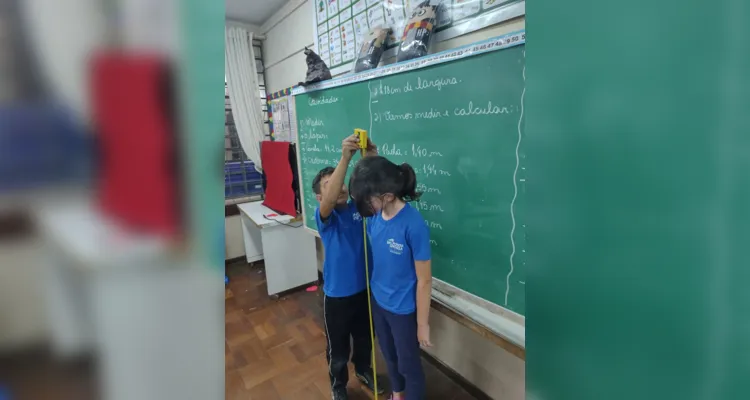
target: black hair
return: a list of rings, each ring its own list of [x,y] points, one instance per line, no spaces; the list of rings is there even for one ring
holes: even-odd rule
[[[406,202],[417,201],[421,195],[416,189],[417,183],[415,170],[409,165],[405,163],[398,165],[381,156],[372,156],[361,159],[356,165],[349,181],[349,188],[350,196],[355,200],[359,213],[364,216],[372,215],[373,209],[370,203],[370,198],[389,193]]]
[[[321,194],[320,185],[321,180],[325,177],[333,174],[335,168],[329,166],[322,169],[317,173],[312,182],[312,186],[313,192],[317,195]]]

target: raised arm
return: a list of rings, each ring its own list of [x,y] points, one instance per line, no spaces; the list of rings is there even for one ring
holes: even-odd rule
[[[338,163],[327,184],[321,187],[321,200],[319,213],[322,220],[327,220],[335,207],[343,185],[349,163],[354,153],[358,150],[357,135],[352,135],[345,138],[342,142],[342,156]]]
[[[368,141],[365,157],[375,156],[379,155],[378,154],[377,146],[371,141],[369,137],[368,137],[367,141]]]

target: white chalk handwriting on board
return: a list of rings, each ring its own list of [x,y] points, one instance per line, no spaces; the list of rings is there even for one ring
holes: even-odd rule
[[[415,157],[429,158],[432,157],[443,157],[443,153],[436,151],[430,151],[426,148],[419,145],[412,144],[411,153]]]
[[[455,116],[473,116],[486,115],[509,114],[520,111],[520,107],[512,105],[496,105],[489,101],[486,106],[481,106],[475,105],[473,101],[469,101],[468,105],[464,108],[456,107],[453,112]]]
[[[301,134],[300,138],[303,140],[313,140],[315,141],[324,140],[328,139],[328,135],[324,134],[325,133],[309,132],[305,132]]]
[[[459,85],[462,81],[454,77],[440,77],[432,79],[424,79],[418,76],[415,81],[408,81],[402,85],[393,85],[385,83],[381,80],[378,81],[370,87],[372,97],[375,98],[383,96],[389,96],[430,89],[441,91],[445,87]]]
[[[340,100],[336,97],[332,97],[322,96],[318,98],[313,98],[311,97],[308,101],[308,105],[312,107],[321,105],[337,103]]]
[[[429,186],[424,183],[418,183],[416,189],[419,192],[425,194],[430,193],[440,195],[442,194],[442,191],[438,188]]]
[[[445,212],[441,205],[426,200],[420,199],[420,200],[413,202],[415,208],[420,211],[429,211],[442,213]]]
[[[308,117],[301,121],[300,122],[301,127],[317,127],[324,126],[324,123],[320,119]]]

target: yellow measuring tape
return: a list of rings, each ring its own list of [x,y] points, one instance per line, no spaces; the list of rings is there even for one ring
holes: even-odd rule
[[[368,307],[370,327],[370,332],[372,348],[372,357],[373,379],[373,392],[375,400],[379,399],[378,398],[377,370],[376,363],[376,351],[372,310],[369,270],[366,224],[366,218],[362,218],[363,224],[363,235],[364,251],[366,275],[366,283],[368,302]],[[358,135],[361,155],[364,159],[367,149],[367,130],[355,129],[355,134]]]

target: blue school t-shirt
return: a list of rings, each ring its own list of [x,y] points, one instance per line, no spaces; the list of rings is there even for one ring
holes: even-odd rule
[[[429,235],[429,229],[419,211],[407,204],[392,219],[385,221],[379,213],[368,220],[367,228],[372,248],[374,268],[371,283],[371,289],[373,297],[382,308],[396,314],[409,314],[416,311],[416,297],[417,277],[415,267],[415,261],[427,261],[431,259],[431,251]]]
[[[350,201],[345,208],[335,209],[324,223],[321,218],[319,206],[315,212],[317,226],[324,248],[325,255],[323,269],[323,289],[325,294],[330,297],[344,297],[353,295],[366,290],[365,263],[364,259],[363,226],[362,217],[358,212],[354,203]]]

